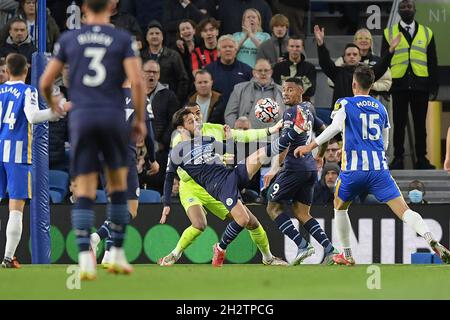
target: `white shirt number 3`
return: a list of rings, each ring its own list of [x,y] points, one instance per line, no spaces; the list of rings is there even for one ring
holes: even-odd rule
[[[106,48],[97,48],[89,47],[84,50],[84,57],[92,59],[88,67],[88,68],[96,73],[93,76],[89,75],[84,75],[82,80],[83,84],[89,87],[97,87],[101,85],[104,81],[106,77],[106,71],[105,67],[102,63],[102,59],[103,59],[106,53]]]

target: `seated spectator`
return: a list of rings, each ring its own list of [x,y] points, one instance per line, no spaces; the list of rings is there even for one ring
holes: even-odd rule
[[[289,38],[287,47],[288,55],[288,59],[277,63],[274,66],[273,78],[277,84],[282,85],[284,80],[294,77],[302,80],[304,88],[304,92],[302,98],[303,101],[309,101],[314,96],[316,87],[316,70],[314,65],[306,61],[303,53],[304,49],[304,41],[299,36],[293,35]]]
[[[334,200],[334,191],[336,182],[340,172],[340,168],[337,163],[329,162],[324,165],[322,172],[320,181],[317,182],[314,188],[314,193],[313,204],[326,205],[332,205]]]
[[[189,99],[189,103],[195,103],[199,106],[204,118],[203,117],[204,122],[216,123],[220,124],[224,124],[224,113],[226,105],[224,103],[220,93],[212,90],[213,82],[211,74],[206,70],[199,70],[195,75],[195,79],[194,83],[196,91]]]
[[[175,47],[176,37],[178,31],[178,27],[181,21],[188,19],[192,20],[196,23],[198,23],[207,16],[198,8],[195,5],[192,1],[188,0],[167,0],[165,2],[163,20],[162,19],[166,32],[166,45],[169,47]]]
[[[272,18],[270,22],[270,26],[272,31],[272,35],[271,39],[265,41],[259,46],[257,54],[257,59],[261,59],[261,58],[269,60],[269,61],[273,67],[277,62],[281,62],[285,59],[288,54],[287,49],[288,40],[289,38],[288,33],[289,25],[289,21],[286,16],[279,14],[275,14]]]
[[[28,34],[30,38],[33,45],[37,48],[37,38],[36,15],[36,0],[19,0],[19,6],[16,13],[16,18],[20,18],[26,22]],[[55,21],[47,9],[47,33],[46,52],[53,52],[53,47],[58,38],[60,33],[59,28]],[[5,41],[7,41],[8,35],[8,31],[9,27],[5,26],[0,32],[0,46],[4,45]]]
[[[172,128],[171,123],[173,114],[178,110],[180,105],[175,94],[166,86],[159,82],[160,68],[159,64],[153,60],[148,60],[143,66],[144,81],[146,86],[146,91],[148,99],[148,103],[151,109],[151,113],[154,117],[153,122],[154,138],[157,143],[156,161],[162,168],[166,168],[168,154],[170,147]],[[148,187],[162,193],[165,175],[165,170],[159,170],[159,172],[146,183]]]
[[[270,39],[270,35],[267,33],[261,31],[261,17],[259,12],[255,9],[252,8],[245,11],[242,17],[242,31],[234,33],[233,36],[238,44],[238,50],[237,59],[242,62],[247,64],[253,68],[256,61],[257,51],[262,42]]]
[[[329,141],[324,157],[327,163],[331,162],[336,163],[340,166],[342,152],[341,151],[341,146],[339,145],[339,141],[334,138]]]
[[[196,29],[196,25],[194,21],[187,19],[181,21],[178,27],[178,30],[176,44],[176,48],[182,58],[185,69],[189,78],[189,83],[193,84],[193,76],[192,69],[191,56],[196,46],[195,35]],[[190,87],[188,92],[192,91]]]
[[[251,129],[251,124],[248,118],[244,116],[240,116],[235,122],[234,124],[234,128],[240,130],[247,130]]]
[[[67,117],[65,117],[56,122],[49,122],[49,166],[50,170],[58,170],[67,171],[69,170],[67,161],[66,156],[66,151],[65,144],[69,141],[68,132],[68,121]],[[55,86],[53,90],[53,97],[59,97],[64,98],[59,87]]]
[[[409,203],[412,204],[427,204],[428,202],[424,199],[426,192],[424,183],[418,180],[415,180],[411,181],[408,187],[408,195]]]
[[[225,115],[225,123],[231,126],[235,123],[236,119],[242,116],[246,116],[250,121],[252,127],[256,129],[262,128],[266,128],[272,125],[271,123],[263,123],[255,117],[254,106],[258,100],[264,98],[270,98],[277,102],[280,107],[279,114],[282,115],[284,111],[284,106],[281,86],[277,85],[272,78],[272,69],[268,60],[260,59],[257,62],[252,72],[254,77],[249,81],[236,84],[226,106]]]
[[[160,83],[168,85],[169,89],[176,93],[178,101],[185,101],[188,94],[189,84],[189,79],[182,60],[180,56],[176,51],[165,46],[163,46],[163,29],[160,23],[154,20],[149,24],[146,37],[148,48],[142,52],[142,57],[144,61],[151,60],[157,61],[161,69],[160,74]]]
[[[32,59],[32,55],[37,49],[33,44],[28,34],[27,25],[25,21],[19,18],[14,18],[11,22],[9,26],[9,36],[6,41],[4,45],[0,47],[0,57],[5,58],[8,54],[13,53],[17,53],[21,54],[25,56],[29,65],[31,65]],[[29,69],[27,78],[26,83],[30,83],[31,69]]]
[[[213,76],[213,89],[219,92],[223,95],[224,103],[227,103],[231,93],[235,85],[242,82],[249,81],[252,77],[252,69],[246,64],[241,62],[236,59],[237,51],[237,43],[233,37],[229,34],[220,37],[218,41],[218,48],[220,55],[220,59],[207,65],[206,70]]]
[[[202,44],[194,49],[191,55],[191,61],[192,71],[194,74],[197,70],[205,68],[209,64],[217,60],[218,58],[218,52],[217,48],[218,44],[218,40],[217,39],[219,34],[220,22],[212,18],[206,18],[199,23],[197,27],[197,34],[199,34],[202,39]]]

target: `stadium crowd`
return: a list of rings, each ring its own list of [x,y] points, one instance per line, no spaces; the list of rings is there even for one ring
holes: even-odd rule
[[[272,125],[261,122],[255,117],[254,104],[261,98],[271,98],[281,106],[280,115],[284,109],[281,85],[285,79],[294,77],[303,80],[303,101],[314,101],[317,84],[316,66],[307,59],[304,49],[307,32],[307,13],[310,8],[310,0],[114,0],[116,7],[110,21],[118,28],[124,28],[137,38],[143,63],[142,76],[145,81],[147,97],[147,112],[152,120],[154,141],[156,146],[155,163],[150,161],[145,145],[138,146],[138,169],[141,188],[162,191],[172,132],[172,117],[175,112],[189,103],[199,105],[204,122],[224,124],[236,129],[267,128]],[[390,69],[391,58],[401,64],[401,56],[388,54],[389,41],[396,35],[384,33],[381,58],[372,51],[372,36],[370,31],[357,25],[352,18],[343,21],[350,32],[354,33],[354,42],[347,44],[341,58],[332,61],[327,47],[324,30],[316,27],[314,31],[320,66],[329,79],[329,84],[333,89],[333,99],[328,103],[331,110],[337,99],[352,95],[351,78],[357,64],[366,63],[373,67],[377,78],[371,94],[381,100],[392,114],[394,159],[389,159],[391,169],[403,169],[405,128],[409,102],[414,120],[417,162],[413,165],[415,169],[434,169],[426,157],[425,104],[436,97],[438,86],[436,75],[437,62],[434,38],[427,28],[414,22],[414,16],[407,9],[394,33],[403,32],[407,41],[426,36],[427,47],[415,55],[417,65],[411,62],[405,70]],[[36,0],[1,0],[0,8],[0,83],[6,82],[4,57],[11,53],[21,53],[31,62],[31,56],[36,50]],[[79,28],[84,20],[80,0],[47,0],[47,51],[51,53],[61,31]],[[314,204],[332,204],[334,186],[340,170],[341,154],[341,141],[337,138],[331,141],[326,151],[324,164],[319,165],[319,179],[315,187]],[[50,140],[49,144],[50,170],[68,171],[68,153],[69,145],[67,118],[50,124]],[[259,174],[246,193],[250,201],[260,201],[260,179]],[[59,82],[61,92],[70,100],[70,92],[67,75],[63,74]],[[358,10],[342,5],[344,16],[353,17],[352,10]],[[358,199],[365,204],[377,200],[367,195]],[[172,197],[178,192],[174,187]]]

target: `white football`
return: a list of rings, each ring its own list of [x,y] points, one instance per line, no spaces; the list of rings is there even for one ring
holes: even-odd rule
[[[254,108],[255,112],[255,115],[257,119],[264,123],[267,123],[274,122],[278,116],[279,112],[279,106],[277,102],[270,98],[262,98],[257,101]]]

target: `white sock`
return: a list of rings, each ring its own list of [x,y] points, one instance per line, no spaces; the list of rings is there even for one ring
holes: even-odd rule
[[[433,237],[428,227],[422,218],[420,214],[410,209],[406,210],[403,216],[403,221],[409,226],[417,233],[425,239],[428,243],[432,241]]]
[[[5,257],[11,259],[14,257],[16,249],[20,241],[22,232],[22,221],[23,213],[17,210],[12,210],[10,212],[6,230],[6,238]]]
[[[97,247],[101,240],[99,235],[95,232],[91,234],[90,237],[91,244],[92,244],[96,247]]]
[[[340,210],[334,209],[335,215],[336,228],[339,239],[343,248],[345,257],[352,257],[351,251],[350,238],[350,233],[352,229],[350,221],[348,214],[348,210]]]

